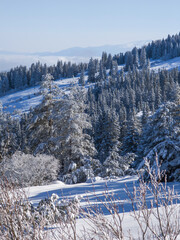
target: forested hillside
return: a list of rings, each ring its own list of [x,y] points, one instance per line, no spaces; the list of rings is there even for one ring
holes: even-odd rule
[[[109,177],[121,176],[134,173],[144,167],[144,158],[150,159],[151,166],[155,167],[155,160],[157,155],[163,170],[167,171],[169,181],[180,180],[180,73],[177,67],[171,70],[162,69],[158,71],[151,70],[149,62],[153,59],[168,59],[180,56],[180,35],[175,35],[163,40],[154,41],[140,49],[135,48],[129,52],[118,54],[112,57],[111,54],[103,53],[100,60],[91,58],[88,65],[83,63],[78,65],[69,63],[58,62],[56,66],[48,67],[39,63],[32,65],[30,69],[21,66],[13,69],[9,72],[0,74],[1,83],[0,90],[1,94],[13,89],[17,89],[40,84],[40,92],[43,97],[42,103],[19,117],[14,118],[10,114],[3,112],[3,106],[1,106],[0,121],[1,134],[0,141],[0,150],[1,168],[7,175],[17,180],[18,174],[22,174],[22,180],[18,179],[20,185],[34,185],[50,181],[58,178],[68,183],[83,182],[94,176]],[[79,75],[79,84],[72,87],[70,91],[63,92],[52,79],[66,78]],[[44,175],[37,181],[37,173],[32,173],[32,179],[26,178],[36,164],[40,169],[45,167]],[[88,77],[88,89],[83,88],[86,84],[85,77],[86,73]]]
[[[168,60],[180,56],[180,34],[176,34],[176,35],[169,36],[165,39],[153,41],[146,46],[144,46],[141,48],[133,48],[132,51],[128,51],[124,53],[118,53],[113,56],[109,53],[103,52],[101,60],[95,59],[91,59],[87,65],[87,63],[75,64],[76,63],[58,61],[56,65],[51,66],[43,65],[39,62],[32,64],[30,68],[23,66],[16,67],[7,72],[0,73],[0,94],[3,94],[10,90],[15,90],[24,88],[30,86],[34,86],[38,84],[42,81],[42,76],[49,73],[53,76],[54,80],[62,78],[69,78],[75,76],[82,71],[91,70],[96,73],[100,71],[102,66],[106,69],[111,69],[117,65],[125,65],[125,72],[130,68],[132,70],[134,66],[140,68],[144,67],[149,64],[150,64],[148,58],[153,60],[158,59]]]

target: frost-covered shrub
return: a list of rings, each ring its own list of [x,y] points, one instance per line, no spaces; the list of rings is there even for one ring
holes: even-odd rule
[[[45,222],[41,215],[36,211],[32,205],[28,200],[25,193],[22,189],[15,188],[13,184],[6,179],[6,177],[1,176],[0,181],[0,239],[3,240],[32,240],[30,239],[45,240],[46,238],[46,234],[44,230]]]
[[[40,155],[34,156],[29,154],[25,154],[21,152],[17,152],[10,158],[4,158],[0,166],[2,171],[4,172],[5,176],[13,182],[19,185],[25,187],[23,186],[41,185],[57,179],[58,170],[59,168],[59,164],[58,160],[51,156],[44,155]]]
[[[86,180],[94,176],[93,172],[91,168],[92,167],[86,166],[82,166],[80,167],[71,173],[65,174],[63,177],[63,181],[68,184],[74,184],[84,182],[86,182]]]
[[[20,188],[15,187],[14,184],[7,180],[7,178],[1,175],[0,180],[0,239],[3,240],[42,240],[46,240],[53,239],[49,236],[50,232],[44,227],[48,227],[53,224],[56,224],[57,228],[64,231],[70,225],[75,222],[80,213],[80,201],[81,197],[76,196],[70,199],[60,199],[58,195],[53,193],[49,198],[40,201],[37,207],[34,207],[27,197],[24,190]],[[60,239],[68,239],[66,238],[57,238]]]
[[[76,218],[77,218],[79,214],[80,204],[80,197],[78,196],[76,196],[72,199],[62,199],[60,200],[58,195],[54,193],[53,193],[50,198],[44,199],[40,201],[36,209],[36,210],[42,217],[46,219],[47,223],[47,224],[56,223],[60,221],[62,221],[66,222],[71,221]]]
[[[82,158],[81,163],[82,166],[77,167],[77,164],[73,162],[69,165],[69,172],[66,174],[61,178],[65,183],[69,184],[73,184],[78,183],[85,182],[90,178],[94,177],[94,176],[99,174],[101,170],[101,164],[99,160],[95,159],[83,159]]]
[[[55,194],[53,194],[50,198],[41,200],[38,205],[36,210],[40,213],[40,215],[46,219],[47,223],[53,223],[57,221],[57,219],[61,218],[60,217],[60,214],[56,207],[56,201],[59,197]]]

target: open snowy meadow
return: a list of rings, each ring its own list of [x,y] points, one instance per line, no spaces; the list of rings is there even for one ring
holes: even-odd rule
[[[137,198],[133,204],[129,195],[134,196],[135,192],[135,188],[138,191],[140,183],[139,183],[137,174],[134,176],[128,176],[112,179],[105,179],[97,178],[90,180],[85,183],[81,183],[73,185],[67,185],[60,181],[57,181],[49,185],[43,186],[38,186],[27,188],[25,189],[30,201],[31,201],[35,207],[42,199],[48,198],[57,193],[59,200],[65,202],[73,199],[77,200],[80,209],[92,209],[93,216],[98,215],[94,218],[90,217],[89,214],[85,215],[79,214],[75,222],[75,229],[76,237],[73,236],[74,231],[74,227],[64,227],[64,232],[62,233],[59,229],[60,225],[56,224],[47,228],[47,235],[52,239],[62,239],[58,236],[64,237],[65,240],[67,236],[71,239],[141,239],[180,239],[180,235],[176,237],[166,236],[168,238],[163,238],[163,236],[156,237],[152,237],[152,232],[148,229],[146,229],[146,218],[148,217],[149,224],[155,232],[159,230],[159,222],[156,211],[156,208],[147,214],[146,210],[151,208],[152,201],[154,200],[153,194],[150,190],[146,194],[146,207],[142,208],[143,201],[140,196],[142,193]],[[180,208],[180,204],[174,204],[170,209],[169,214],[169,218],[172,218],[172,212],[174,215],[174,219],[178,220],[177,227],[179,227]],[[167,189],[174,189],[177,194],[177,199],[180,199],[180,186],[178,182],[172,182],[167,184]],[[162,226],[166,221],[166,209],[159,204],[159,213],[162,218]],[[146,232],[148,230],[143,237],[143,231]],[[141,209],[141,215],[139,210],[136,209]]]

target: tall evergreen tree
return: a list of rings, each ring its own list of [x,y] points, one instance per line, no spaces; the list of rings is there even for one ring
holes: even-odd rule
[[[86,85],[85,84],[85,80],[84,69],[82,69],[81,72],[79,80],[79,84],[82,86]]]

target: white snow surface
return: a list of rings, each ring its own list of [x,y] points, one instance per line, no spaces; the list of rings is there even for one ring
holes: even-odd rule
[[[165,69],[170,70],[174,68],[178,68],[180,71],[180,57],[177,57],[166,61],[160,60],[154,60],[150,62],[151,64],[151,69],[157,71],[159,69]]]
[[[0,97],[0,100],[2,103],[4,111],[7,112],[11,113],[13,115],[17,115],[17,111],[24,113],[29,111],[31,107],[33,108],[42,102],[42,95],[40,95],[39,85],[34,87],[28,88],[24,90],[21,90],[16,92],[12,92],[2,97]],[[71,78],[56,80],[55,82],[59,87],[61,89],[67,92],[69,88],[73,84],[77,84],[78,82],[79,77],[73,77],[75,78]],[[87,76],[85,76],[85,80],[87,80]]]
[[[49,197],[54,193],[58,195],[62,199],[70,199],[76,197],[82,198],[80,204],[82,207],[95,205],[101,207],[107,219],[111,219],[108,210],[102,205],[105,201],[104,193],[108,190],[109,194],[113,194],[114,198],[122,204],[124,211],[124,215],[123,226],[124,232],[128,235],[126,235],[125,239],[128,239],[129,229],[134,239],[138,239],[139,232],[137,223],[134,219],[131,212],[132,208],[129,200],[126,194],[125,190],[126,188],[132,193],[134,185],[138,186],[138,176],[126,176],[120,178],[112,179],[108,179],[104,180],[98,177],[95,182],[91,183],[91,181],[84,183],[77,184],[73,185],[67,185],[60,181],[53,182],[52,184],[44,186],[36,186],[25,189],[30,201],[36,206],[40,200]],[[90,222],[86,219],[81,218],[77,220],[77,233],[81,234],[83,228],[88,229],[90,228]],[[180,198],[180,184],[176,182],[167,183],[170,188],[174,188]],[[149,204],[152,199],[153,198],[149,192],[148,198]],[[121,216],[123,215],[121,206],[119,210]],[[177,205],[180,207],[180,204]]]

